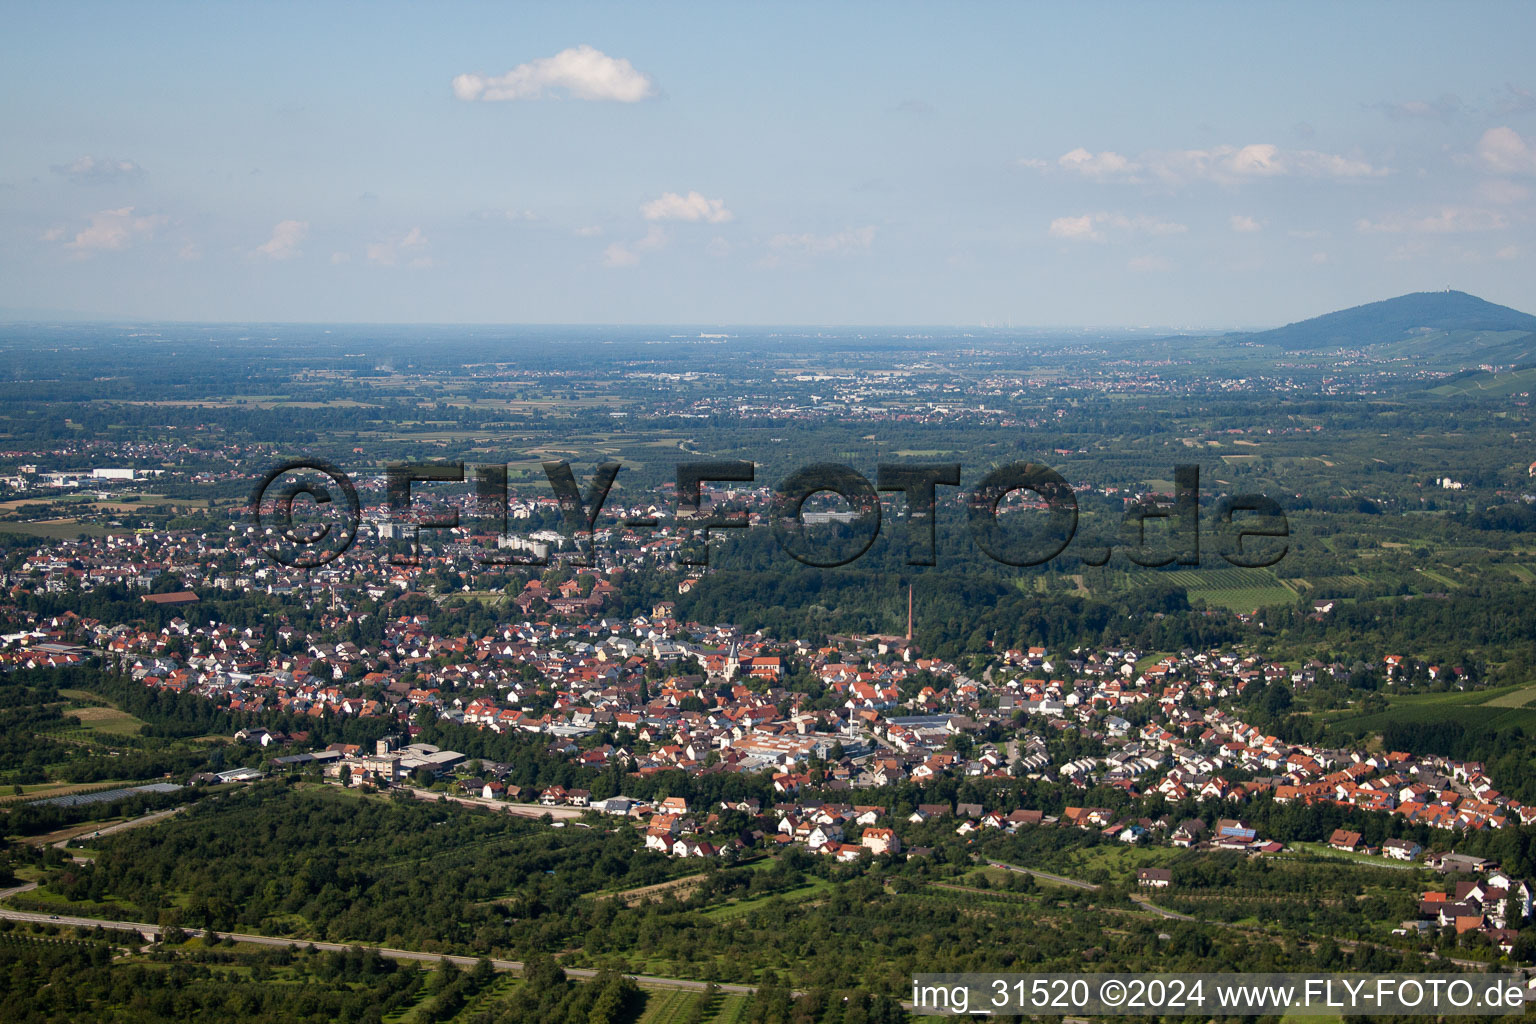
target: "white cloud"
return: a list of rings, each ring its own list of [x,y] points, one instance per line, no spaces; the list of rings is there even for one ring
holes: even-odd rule
[[[203,256],[203,251],[201,247],[198,243],[191,241],[185,241],[178,253],[178,258],[186,262],[195,262],[201,260]]]
[[[1110,151],[1094,154],[1080,147],[1061,156],[1056,163],[1063,169],[1098,181],[1131,176],[1136,170],[1135,164],[1123,155]]]
[[[657,199],[644,203],[641,207],[642,216],[648,221],[677,220],[696,222],[722,223],[734,219],[734,214],[726,207],[723,199],[710,199],[698,192],[690,190],[686,196],[671,192],[665,193]]]
[[[769,239],[768,246],[776,252],[797,252],[807,255],[828,255],[870,248],[876,233],[876,228],[871,225],[826,235],[780,233]]]
[[[1536,109],[1536,95],[1526,89],[1520,88],[1510,83],[1506,83],[1504,93],[1498,105],[1498,109],[1501,114],[1528,113]]]
[[[1053,237],[1070,240],[1102,241],[1106,236],[1106,229],[1124,233],[1158,237],[1186,233],[1187,225],[1144,215],[1131,217],[1118,213],[1097,212],[1073,217],[1062,217],[1052,220],[1047,232]]]
[[[635,69],[627,59],[610,57],[589,45],[583,44],[563,51],[551,57],[537,59],[518,66],[502,75],[492,76],[476,73],[458,75],[451,81],[455,96],[464,101],[505,101],[541,98],[552,92],[584,100],[600,100],[634,103],[657,94],[652,78]]]
[[[602,260],[606,266],[615,268],[630,267],[639,263],[641,253],[661,248],[666,245],[669,239],[664,229],[657,225],[652,225],[641,239],[631,243],[614,242],[605,248]]]
[[[64,247],[81,256],[100,251],[116,251],[128,248],[138,240],[152,237],[155,230],[166,222],[166,217],[158,215],[137,216],[132,206],[111,210],[104,210],[91,215],[91,224],[79,232]]]
[[[621,243],[616,242],[611,244],[604,250],[603,259],[604,265],[613,268],[629,267],[638,264],[640,258],[638,254],[628,247]]]
[[[83,156],[67,164],[50,166],[52,171],[78,184],[100,184],[117,181],[133,180],[143,175],[142,168],[133,161]]]
[[[1314,150],[1283,150],[1274,144],[1251,144],[1240,147],[1219,146],[1209,150],[1183,150],[1155,155],[1149,162],[1154,175],[1167,183],[1178,183],[1185,180],[1207,180],[1222,184],[1235,184],[1265,178],[1289,177],[1353,179],[1383,176],[1389,172],[1361,160]]]
[[[289,219],[282,221],[274,226],[269,240],[256,248],[256,253],[275,261],[291,259],[301,254],[298,247],[307,236],[309,228],[308,222]]]
[[[1328,253],[1323,251],[1318,251],[1311,254],[1311,262],[1320,265],[1330,262],[1330,257]]]
[[[1037,158],[1021,158],[1016,161],[1017,166],[1024,168],[1036,170],[1044,170],[1050,166],[1047,160]]]
[[[1076,217],[1062,217],[1054,219],[1051,223],[1049,229],[1049,234],[1053,237],[1065,239],[1080,239],[1097,240],[1103,236],[1095,229],[1092,215],[1084,215]]]
[[[351,255],[344,251],[334,251],[330,257],[330,263],[334,265],[345,264],[351,262]]]
[[[1398,102],[1383,102],[1373,105],[1393,119],[1424,119],[1450,121],[1467,109],[1462,100],[1456,95],[1447,93],[1435,101],[1413,100]]]
[[[1174,269],[1172,263],[1163,257],[1155,256],[1138,256],[1129,260],[1127,266],[1131,271],[1139,273],[1148,273],[1169,272]]]
[[[604,233],[604,229],[598,225],[588,225],[575,228],[574,232],[579,238],[596,237],[600,236]]]
[[[1223,166],[1232,173],[1242,176],[1273,176],[1285,173],[1285,168],[1278,147],[1272,144],[1255,144],[1245,146],[1230,154],[1223,155],[1218,158]]]
[[[1188,229],[1184,224],[1141,215],[1131,218],[1115,215],[1107,221],[1118,229],[1156,236],[1166,236],[1186,233]]]
[[[1503,247],[1496,251],[1495,258],[1502,261],[1509,261],[1519,259],[1521,252],[1518,246],[1512,244]]]
[[[1058,168],[1094,181],[1138,183],[1157,182],[1171,186],[1200,181],[1231,185],[1268,178],[1293,177],[1347,179],[1378,177],[1389,172],[1358,159],[1314,150],[1286,150],[1274,144],[1263,143],[1240,146],[1224,145],[1211,148],[1145,152],[1134,159],[1112,151],[1094,153],[1078,147],[1057,159]]]
[[[1536,174],[1536,148],[1506,125],[1487,130],[1477,144],[1477,155],[1488,169],[1500,174]]]
[[[503,221],[515,223],[524,222],[537,222],[540,218],[534,211],[527,209],[506,208],[504,209],[486,209],[475,212],[472,216],[477,220],[490,222]]]
[[[402,237],[369,244],[364,252],[368,261],[381,266],[394,266],[402,262],[413,268],[423,268],[432,266],[431,256],[426,253],[429,243],[419,227],[414,227]]]
[[[1240,233],[1254,233],[1263,230],[1263,224],[1254,218],[1246,215],[1233,215],[1230,219],[1229,223],[1232,231]]]
[[[1368,234],[1445,234],[1500,230],[1507,226],[1507,219],[1502,212],[1474,207],[1446,206],[1431,214],[1420,215],[1390,214],[1376,221],[1360,218],[1355,225],[1357,231]]]
[[[1487,179],[1478,184],[1478,193],[1485,200],[1492,203],[1503,205],[1522,203],[1530,197],[1531,191],[1529,187],[1506,179]]]

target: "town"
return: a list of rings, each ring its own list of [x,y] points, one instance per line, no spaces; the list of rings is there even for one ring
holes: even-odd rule
[[[1299,694],[1348,667],[1314,660],[1287,667],[1237,646],[1159,653],[1124,647],[999,649],[963,665],[922,654],[909,626],[898,635],[827,635],[823,643],[680,620],[670,599],[627,618],[603,612],[641,565],[669,573],[684,593],[700,578],[650,545],[620,546],[597,568],[582,567],[560,533],[545,531],[558,568],[529,579],[506,607],[522,619],[467,636],[433,632],[430,613],[388,615],[390,601],[424,600],[410,588],[436,565],[461,563],[476,538],[458,529],[415,567],[393,565],[376,539],[334,565],[309,574],[271,564],[247,524],[234,523],[224,534],[162,532],[58,542],[37,548],[10,577],[11,595],[128,587],[168,618],[160,629],[66,614],[43,617],[6,605],[0,660],[13,670],[100,666],[149,690],[188,696],[256,722],[269,713],[305,721],[373,721],[384,734],[372,743],[313,743],[307,731],[243,727],[230,739],[259,753],[241,767],[192,775],[194,786],[318,771],[333,784],[376,792],[393,790],[544,817],[560,828],[590,812],[625,820],[648,848],[675,857],[736,861],[791,846],[844,863],[888,855],[922,855],[911,833],[939,825],[959,836],[1050,828],[1087,830],[1118,843],[1274,856],[1295,836],[1263,835],[1243,819],[1247,804],[1328,806],[1376,815],[1376,839],[1339,827],[1326,840],[1332,850],[1481,876],[1487,881],[1427,908],[1441,924],[1479,928],[1507,950],[1530,907],[1530,889],[1495,873],[1491,861],[1454,853],[1457,836],[1536,823],[1536,810],[1501,792],[1480,763],[1431,755],[1289,743],[1244,721],[1237,709],[1269,691]],[[438,725],[531,739],[576,770],[572,785],[519,786],[517,766],[421,742],[423,728]],[[316,611],[321,631],[234,626],[204,617],[198,591],[279,595]],[[737,775],[746,795],[711,806],[679,795],[635,798],[625,789],[679,778]],[[1379,666],[1385,680],[1460,678],[1464,672],[1385,653]],[[1136,813],[1149,797],[1171,808],[1218,808],[1208,818]],[[1167,887],[1172,873],[1151,867],[1137,872],[1138,886]],[[1072,795],[1109,792],[1117,806],[1082,805]],[[1495,892],[1521,901],[1517,912],[1484,906]]]

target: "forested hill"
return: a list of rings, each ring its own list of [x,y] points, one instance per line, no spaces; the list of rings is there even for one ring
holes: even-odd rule
[[[1293,350],[1350,347],[1397,343],[1435,332],[1536,332],[1536,316],[1498,305],[1461,291],[1414,293],[1323,315],[1265,332],[1247,335],[1245,339]]]

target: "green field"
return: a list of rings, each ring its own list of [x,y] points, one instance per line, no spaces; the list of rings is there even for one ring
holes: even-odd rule
[[[810,898],[831,888],[833,883],[818,877],[811,877],[802,886],[782,892],[772,893],[735,902],[729,902],[703,912],[706,917],[721,920],[728,920],[741,917],[774,900],[794,902]]]
[[[712,999],[698,1018],[694,1018],[696,1007],[706,999],[706,994],[676,989],[646,989],[646,1001],[644,1009],[638,1020],[638,1024],[683,1024],[692,1019],[700,1019],[709,1024],[733,1024],[742,1019],[747,1006],[748,997],[736,994],[722,993]]]
[[[67,688],[59,691],[60,696],[67,698],[69,702],[60,709],[64,716],[78,718],[80,727],[53,731],[51,735],[67,740],[92,741],[104,736],[121,737],[139,736],[146,723],[101,697],[84,690]]]
[[[1451,383],[1444,384],[1430,389],[1428,393],[1441,397],[1451,397],[1471,395],[1508,395],[1530,390],[1536,383],[1536,367],[1528,367],[1510,372],[1476,374]]]
[[[1191,601],[1198,600],[1236,612],[1246,613],[1268,606],[1294,604],[1298,592],[1267,569],[1222,568],[1218,569],[1187,569],[1161,574],[1156,578],[1184,588]]]
[[[69,706],[62,710],[65,715],[78,718],[85,730],[117,736],[127,736],[138,735],[144,726],[144,722],[130,714],[117,708],[89,705],[87,706]]]
[[[1169,846],[1158,845],[1140,846],[1115,842],[1077,849],[1046,858],[1037,864],[1033,863],[1027,865],[1068,877],[1098,882],[1104,873],[1108,875],[1104,880],[1111,884],[1135,880],[1135,871],[1140,868],[1165,866],[1183,855],[1183,851]]]
[[[1481,706],[1488,707],[1504,707],[1513,708],[1526,707],[1536,700],[1536,686],[1516,688],[1485,701]]]
[[[1484,690],[1420,694],[1388,695],[1389,709],[1367,715],[1344,713],[1331,722],[1336,734],[1378,733],[1393,723],[1426,724],[1455,721],[1471,731],[1500,732],[1518,727],[1536,729],[1536,707],[1526,706],[1536,698],[1536,687],[1515,685]]]
[[[1424,865],[1414,865],[1397,862],[1378,856],[1373,856],[1362,853],[1337,850],[1321,842],[1294,842],[1289,844],[1289,848],[1299,854],[1322,859],[1345,860],[1371,867],[1392,870],[1413,870]],[[1282,856],[1289,857],[1290,853]]]
[[[10,534],[53,539],[73,539],[83,534],[88,536],[97,537],[105,536],[108,532],[106,528],[99,525],[64,519],[35,522],[0,521],[0,534]]]

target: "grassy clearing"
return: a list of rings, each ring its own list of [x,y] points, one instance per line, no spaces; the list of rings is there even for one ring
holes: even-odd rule
[[[719,920],[731,920],[745,915],[772,900],[780,900],[795,902],[811,898],[833,887],[830,881],[817,877],[812,877],[804,884],[794,889],[727,903],[704,912],[705,916]]]
[[[1429,394],[1444,397],[1452,397],[1478,394],[1486,396],[1508,394],[1529,390],[1536,381],[1536,368],[1530,367],[1509,372],[1478,374],[1429,389]]]
[[[596,894],[596,898],[619,900],[630,906],[653,900],[659,900],[670,893],[680,900],[690,897],[702,881],[708,877],[704,872],[651,885],[613,892]]]
[[[124,913],[140,913],[140,909],[134,905],[109,894],[99,901],[93,900],[72,901],[45,888],[38,888],[11,898],[11,904],[18,910],[69,916],[121,918]]]
[[[709,1024],[745,1024],[749,1001],[747,996],[736,994],[728,994],[721,998],[719,1007],[714,1016],[709,1019]]]
[[[1489,690],[1451,691],[1439,693],[1390,695],[1388,710],[1366,715],[1344,713],[1334,719],[1332,727],[1336,734],[1378,732],[1395,723],[1426,724],[1455,721],[1470,730],[1485,732],[1502,732],[1518,727],[1529,729],[1536,728],[1536,707],[1526,706],[1536,695],[1536,687],[1513,685]]]
[[[77,717],[88,730],[111,735],[138,735],[145,725],[143,721],[126,712],[114,707],[94,706],[68,707],[63,710],[64,715]]]
[[[1094,846],[1073,850],[1038,866],[1042,869],[1067,877],[1096,881],[1098,872],[1106,872],[1111,882],[1133,879],[1138,868],[1164,866],[1183,855],[1183,851],[1167,846],[1138,846],[1121,843],[1102,843]]]
[[[1242,588],[1240,589],[1213,591],[1192,591],[1188,593],[1191,598],[1202,600],[1208,605],[1216,605],[1235,612],[1250,613],[1265,607],[1290,604],[1294,599],[1294,594],[1283,588]]]
[[[1267,569],[1224,568],[1220,569],[1189,569],[1159,574],[1154,578],[1184,588],[1191,600],[1199,600],[1237,612],[1250,612],[1266,606],[1289,605],[1295,602],[1298,592]]]
[[[678,989],[647,988],[645,1008],[638,1020],[638,1024],[681,1024],[692,1019],[697,1007],[706,1001],[706,994]],[[719,1007],[714,1008],[717,1012],[713,1016],[709,1012],[711,1007],[705,1006],[704,1020],[717,1020]],[[721,1003],[726,1000],[716,1000]]]
[[[1536,686],[1529,686],[1515,689],[1483,702],[1480,706],[1489,707],[1499,707],[1518,708],[1527,706],[1536,700]]]
[[[985,877],[989,884],[1000,889],[1006,887],[1011,878],[1016,876],[1017,872],[1010,872],[1005,869],[990,866],[986,866],[970,871],[954,880],[959,884],[970,886],[976,886],[978,878]]]
[[[68,518],[31,522],[0,521],[0,533],[15,534],[53,539],[73,539],[83,534],[92,537],[105,536],[108,531],[103,527],[95,524],[83,523],[75,519]]]
[[[1380,856],[1373,856],[1362,853],[1336,850],[1324,843],[1316,842],[1296,842],[1289,844],[1290,849],[1300,854],[1323,859],[1350,861],[1368,867],[1390,870],[1413,870],[1417,865],[1394,861]]]
[[[20,841],[32,846],[42,846],[62,842],[99,831],[111,825],[118,824],[129,819],[121,816],[72,826],[43,835],[23,837]]]
[[[1420,568],[1415,570],[1422,575],[1443,586],[1453,590],[1461,588],[1462,584],[1451,578],[1442,572]]]

